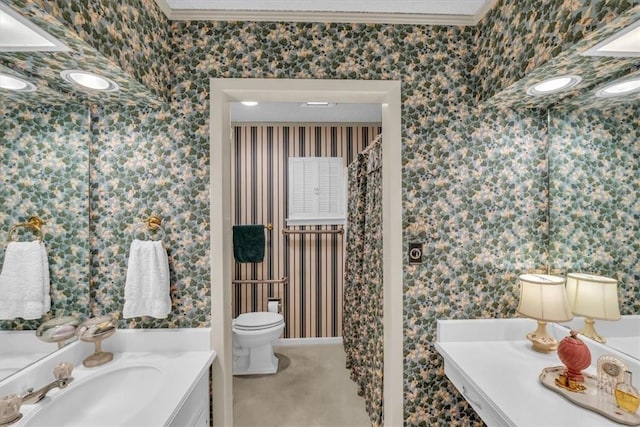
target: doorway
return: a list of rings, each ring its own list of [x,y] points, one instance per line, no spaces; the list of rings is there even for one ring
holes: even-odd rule
[[[383,205],[384,333],[384,416],[386,425],[403,425],[403,401],[402,256],[401,137],[401,110],[400,81],[307,80],[303,79],[211,79],[210,86],[211,235],[211,258],[212,342],[217,354],[213,372],[214,395],[213,406],[214,426],[233,426],[233,399],[231,322],[231,259],[231,180],[230,103],[244,101],[273,102],[302,102],[319,100],[340,103],[377,103],[382,105],[382,127],[385,133],[382,144],[383,156]]]

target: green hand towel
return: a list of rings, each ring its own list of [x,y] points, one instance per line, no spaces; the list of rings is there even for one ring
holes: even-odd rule
[[[257,263],[263,261],[265,248],[265,238],[264,225],[260,224],[261,225],[237,225],[233,226],[233,234],[234,256],[236,261],[242,263]]]

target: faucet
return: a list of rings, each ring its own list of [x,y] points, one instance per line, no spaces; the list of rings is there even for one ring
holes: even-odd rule
[[[34,404],[39,402],[46,397],[48,392],[55,388],[64,389],[73,379],[71,373],[73,369],[73,365],[69,362],[62,362],[54,368],[54,377],[57,379],[35,391],[33,388],[29,388],[21,397],[23,404]]]

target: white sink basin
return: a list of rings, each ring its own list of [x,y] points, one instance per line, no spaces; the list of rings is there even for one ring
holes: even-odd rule
[[[155,367],[149,366],[128,366],[104,372],[79,381],[73,381],[53,399],[47,398],[37,405],[43,405],[33,415],[26,420],[25,427],[48,427],[52,426],[85,427],[89,425],[93,427],[124,425],[129,425],[128,421],[138,416],[141,411],[148,410],[148,404],[153,401],[159,390],[159,386],[162,378],[161,371]]]
[[[21,405],[22,417],[10,427],[35,427],[39,426],[56,427],[74,426],[93,427],[183,427],[187,425],[208,425],[209,413],[209,373],[216,353],[210,350],[210,328],[171,329],[141,329],[121,330],[104,343],[104,350],[114,353],[113,360],[103,365],[89,368],[83,365],[82,361],[95,350],[92,345],[79,341],[68,345],[43,359],[0,381],[0,396],[11,394],[22,394],[29,388],[39,388],[54,380],[53,371],[58,363],[69,362],[75,365],[72,374],[73,380],[65,389],[52,389],[43,400],[35,404]],[[206,423],[197,424],[201,417]],[[185,408],[188,401],[191,406]]]

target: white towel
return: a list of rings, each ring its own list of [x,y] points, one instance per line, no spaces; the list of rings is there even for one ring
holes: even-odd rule
[[[39,241],[29,242],[10,242],[6,248],[2,272],[0,272],[0,320],[10,320],[20,317],[24,319],[39,319],[50,310],[51,301],[50,294],[49,266],[46,249],[43,242]]]
[[[157,318],[166,318],[171,309],[171,301],[169,292],[170,286],[168,259],[166,251],[161,241],[143,241],[136,239],[131,244],[125,288],[125,302],[123,310],[123,317],[128,318],[142,316],[151,316]]]

